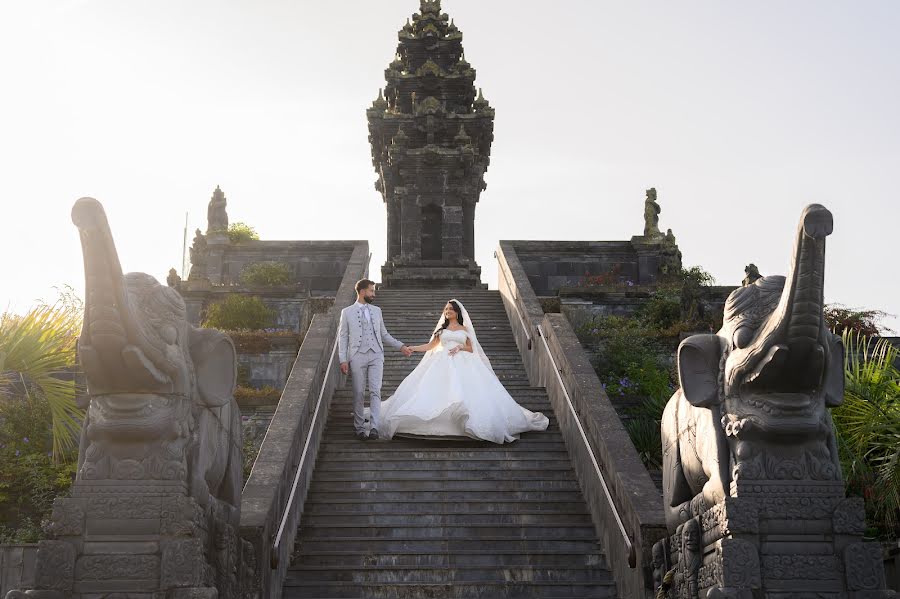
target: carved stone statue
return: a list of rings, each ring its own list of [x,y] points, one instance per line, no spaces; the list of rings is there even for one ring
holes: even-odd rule
[[[190,262],[192,266],[188,278],[190,280],[196,280],[206,278],[206,271],[208,251],[206,238],[200,230],[196,229],[195,235],[192,245],[189,249]]]
[[[217,186],[208,205],[208,224],[207,233],[214,232],[225,232],[228,228],[228,217],[226,209],[226,199],[222,190]]]
[[[663,236],[658,227],[659,216],[661,209],[657,201],[657,193],[654,187],[646,191],[646,195],[644,211],[644,218],[645,222],[644,229],[644,236],[648,238],[659,237]]]
[[[745,277],[742,281],[742,286],[747,286],[752,284],[759,279],[762,278],[757,266],[752,263],[745,267]]]
[[[170,268],[167,277],[167,285],[174,288],[178,286],[181,282],[181,278],[178,274],[175,268]]]
[[[72,219],[80,231],[86,275],[86,301],[83,327],[78,345],[79,358],[87,380],[89,400],[80,443],[78,469],[71,497],[56,499],[51,526],[55,539],[40,543],[36,578],[39,591],[15,592],[10,597],[38,597],[46,599],[141,596],[217,598],[235,598],[237,567],[217,568],[215,564],[238,564],[251,549],[238,535],[242,478],[241,419],[233,394],[236,380],[235,348],[229,337],[213,329],[197,329],[187,322],[184,302],[178,292],[143,273],[123,274],[103,207],[95,199],[82,198],[73,206]],[[103,539],[88,552],[86,540]]]
[[[669,401],[662,417],[663,489],[665,517],[671,537],[662,541],[672,553],[676,571],[668,597],[788,597],[810,589],[810,580],[816,581],[814,590],[829,596],[882,597],[883,574],[878,545],[861,543],[864,524],[861,502],[845,499],[838,452],[829,409],[842,403],[844,386],[842,341],[826,329],[823,314],[825,239],[833,229],[831,212],[819,205],[810,205],[803,211],[796,236],[791,271],[787,276],[766,276],[732,292],[726,303],[723,327],[715,334],[695,335],[684,340],[678,348],[677,359],[681,388]],[[708,556],[697,574],[699,554]],[[778,543],[767,542],[768,534],[778,534]],[[862,590],[879,591],[866,594],[844,594]],[[816,534],[822,542],[809,542]]]

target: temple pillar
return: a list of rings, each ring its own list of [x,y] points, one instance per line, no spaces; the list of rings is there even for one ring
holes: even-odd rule
[[[442,229],[443,241],[443,258],[445,262],[460,262],[463,255],[463,245],[462,241],[463,233],[463,210],[461,206],[443,206],[443,225]]]

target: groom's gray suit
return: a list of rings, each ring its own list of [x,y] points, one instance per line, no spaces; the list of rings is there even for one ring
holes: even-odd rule
[[[378,430],[381,400],[380,393],[382,383],[384,359],[384,343],[398,349],[404,345],[388,333],[384,325],[380,308],[370,304],[357,302],[341,311],[339,333],[339,358],[341,363],[349,362],[353,386],[354,427],[357,433],[364,432],[364,392],[367,381],[370,395],[371,428]]]

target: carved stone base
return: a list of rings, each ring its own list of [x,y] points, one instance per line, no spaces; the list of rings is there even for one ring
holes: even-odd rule
[[[253,558],[250,543],[242,542],[233,524],[232,508],[213,499],[205,509],[184,492],[174,492],[169,481],[104,482],[91,481],[86,484],[77,481],[72,496],[55,500],[50,528],[54,538],[40,542],[36,567],[36,590],[11,591],[7,599],[98,599],[110,597],[134,599],[236,599],[243,597],[240,577],[256,575],[248,565]]]
[[[382,268],[382,287],[394,289],[440,289],[444,288],[463,289],[484,289],[488,287],[480,281],[481,268],[474,263],[450,266],[446,265],[431,265],[425,264],[419,265],[390,263],[386,263]]]
[[[841,483],[752,481],[732,486],[732,495],[703,514],[681,525],[673,536],[658,542],[654,549],[654,580],[658,581],[657,597],[670,599],[723,598],[745,599],[830,598],[852,599],[894,597],[893,591],[885,590],[883,567],[879,544],[861,542],[865,526],[862,499],[844,498]]]

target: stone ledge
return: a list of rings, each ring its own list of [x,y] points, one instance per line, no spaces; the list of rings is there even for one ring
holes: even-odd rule
[[[498,261],[499,286],[524,364],[532,384],[546,387],[575,466],[576,471],[621,595],[631,597],[645,597],[650,586],[650,564],[652,544],[667,534],[660,495],[636,451],[567,319],[560,314],[545,314],[517,254],[518,242],[501,241],[495,255]],[[537,331],[540,325],[551,353],[609,487],[615,503],[635,549],[638,567],[634,570],[629,567],[622,537],[565,400],[551,362]],[[531,248],[554,242],[520,242]],[[596,242],[573,242],[591,246]]]
[[[337,290],[335,305],[326,313],[315,316],[303,341],[253,468],[241,495],[241,536],[253,545],[258,566],[257,597],[275,596],[285,576],[296,533],[296,526],[302,507],[334,388],[339,384],[340,376],[336,362],[332,362],[332,369],[326,372],[337,330],[340,309],[353,301],[355,281],[367,276],[369,259],[368,243],[356,244]],[[295,503],[291,509],[277,559],[278,567],[271,570],[273,542],[290,494],[297,467],[310,427],[315,406],[324,385],[320,415],[313,430],[309,453],[304,463]]]

